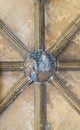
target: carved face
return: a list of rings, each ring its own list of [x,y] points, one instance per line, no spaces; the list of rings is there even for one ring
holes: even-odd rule
[[[41,61],[45,62],[48,61],[49,61],[47,56],[44,54],[41,56]]]

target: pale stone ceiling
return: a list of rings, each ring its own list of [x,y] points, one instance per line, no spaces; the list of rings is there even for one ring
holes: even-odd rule
[[[0,19],[1,19],[6,23],[7,23],[12,30],[24,43],[29,49],[33,50],[34,48],[34,0],[0,0]],[[80,0],[46,0],[46,6],[45,4],[46,10],[45,15],[46,21],[45,19],[46,27],[45,25],[46,33],[46,48],[48,48],[55,43],[56,39],[60,36],[62,32],[78,13],[80,13]],[[49,128],[49,130],[80,130],[80,117],[76,112],[69,104],[65,99],[60,91],[58,90],[50,84],[48,82],[47,101],[47,116]],[[0,130],[35,130],[34,127],[34,89],[32,84],[31,87],[25,90],[9,108],[1,115],[0,120]],[[59,74],[59,75],[64,81],[69,88],[79,97],[80,97],[80,72],[68,72],[66,73],[64,72]],[[5,95],[6,93],[13,85],[16,82],[22,77],[23,73],[16,72],[12,73],[11,72],[7,73],[3,73],[0,77],[0,79],[1,85],[0,83],[1,91],[1,96]],[[23,60],[17,52],[8,44],[6,39],[2,37],[0,37],[0,60]],[[61,58],[75,58],[80,58],[80,53],[79,55],[80,49],[80,33],[78,33],[74,39],[75,42],[72,42],[70,46],[66,49],[66,52],[64,52],[64,56],[61,56]],[[74,52],[75,48],[77,49],[76,53]]]

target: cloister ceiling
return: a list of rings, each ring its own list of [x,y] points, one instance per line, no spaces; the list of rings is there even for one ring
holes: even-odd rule
[[[10,29],[11,29],[18,38],[22,40],[22,41],[29,50],[33,51],[35,47],[34,38],[34,0],[0,0],[0,18],[3,22],[7,24]],[[79,13],[80,15],[80,0],[45,0],[45,27],[46,49],[50,48],[56,41],[61,35],[62,33],[66,28]],[[48,87],[47,88],[47,121],[48,125],[47,126],[47,130],[80,130],[80,117],[79,113],[77,113],[66,99],[63,93],[57,88],[53,86],[54,85],[50,82],[46,83]],[[35,130],[34,125],[34,86],[37,84],[35,83],[28,88],[25,88],[25,89],[15,101],[1,114],[0,119],[0,130]],[[6,35],[1,35],[0,33],[0,61],[23,61],[23,59],[19,53],[8,43],[11,42]],[[60,79],[62,79],[64,83],[76,96],[76,97],[80,98],[80,71],[59,71],[57,73]],[[24,74],[23,72],[16,71],[14,72],[4,72],[0,73],[0,98],[4,97],[7,93],[14,85]],[[80,31],[78,31],[70,42],[70,43],[66,48],[62,54],[60,55],[59,59],[80,59]]]

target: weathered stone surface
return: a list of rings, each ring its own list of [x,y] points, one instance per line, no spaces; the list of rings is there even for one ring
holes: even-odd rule
[[[34,50],[34,0],[16,0],[18,1],[12,0],[0,0],[0,19],[2,19],[5,23],[9,25],[9,26],[16,35],[22,40],[29,50]],[[57,39],[65,29],[69,23],[73,20],[76,15],[80,13],[80,0],[46,0],[45,5],[46,3],[46,13],[45,11],[46,25],[45,27],[46,31],[46,47],[47,49],[53,45]],[[64,98],[62,93],[57,89],[55,87],[48,83],[47,86],[47,108],[48,130],[80,130],[80,117]],[[35,130],[34,125],[34,85],[31,85],[31,87],[24,90],[24,91],[10,107],[1,115],[0,120],[0,130]],[[9,45],[7,40],[3,37],[0,34],[0,60],[3,61],[7,60],[12,61],[22,60],[21,56]],[[68,72],[66,73],[61,73],[59,74],[60,78],[64,79],[64,81],[69,88],[74,92],[76,96],[80,97],[80,72]],[[7,73],[0,75],[0,96],[5,95],[7,92],[22,75],[22,73],[16,72],[12,73],[10,71],[7,75]],[[70,46],[65,50],[64,54],[59,58],[75,58],[79,59],[80,57],[80,34],[78,31],[78,33],[74,39],[75,42],[71,42]],[[76,49],[76,54],[75,52]]]
[[[26,89],[25,90],[21,96],[17,98],[17,100],[3,113],[0,118],[0,129],[2,130],[6,130],[4,129],[9,130],[19,130],[17,129],[23,130],[27,130],[25,129],[29,130],[33,130],[34,128],[34,91],[33,87],[29,86],[31,87]]]

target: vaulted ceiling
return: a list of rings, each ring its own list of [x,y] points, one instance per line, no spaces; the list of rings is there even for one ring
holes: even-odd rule
[[[29,50],[33,51],[35,46],[34,39],[34,0],[4,0],[0,0],[0,19],[9,26],[9,27],[19,39],[21,39],[24,44],[26,45]],[[46,41],[46,49],[50,48],[55,43],[57,39],[72,21],[80,12],[80,0],[46,0],[45,5],[45,29],[46,35],[45,33]],[[73,108],[65,98],[63,93],[57,88],[53,87],[53,83],[47,83],[47,119],[49,130],[80,130],[80,117],[79,115]],[[24,90],[22,94],[8,107],[0,117],[0,129],[3,130],[31,130],[35,130],[34,125],[34,90],[35,82],[34,84]],[[0,61],[21,61],[23,60],[19,53],[9,44],[9,39],[4,35],[0,35]],[[64,72],[58,72],[59,77],[60,77],[69,89],[79,98],[80,98],[80,71],[70,71],[66,72],[62,71]],[[0,94],[1,98],[5,96],[9,89],[13,87],[16,82],[23,76],[23,72],[2,72],[0,76]],[[80,31],[78,31],[74,37],[70,42],[69,46],[64,50],[63,54],[61,54],[60,59],[80,59]]]

